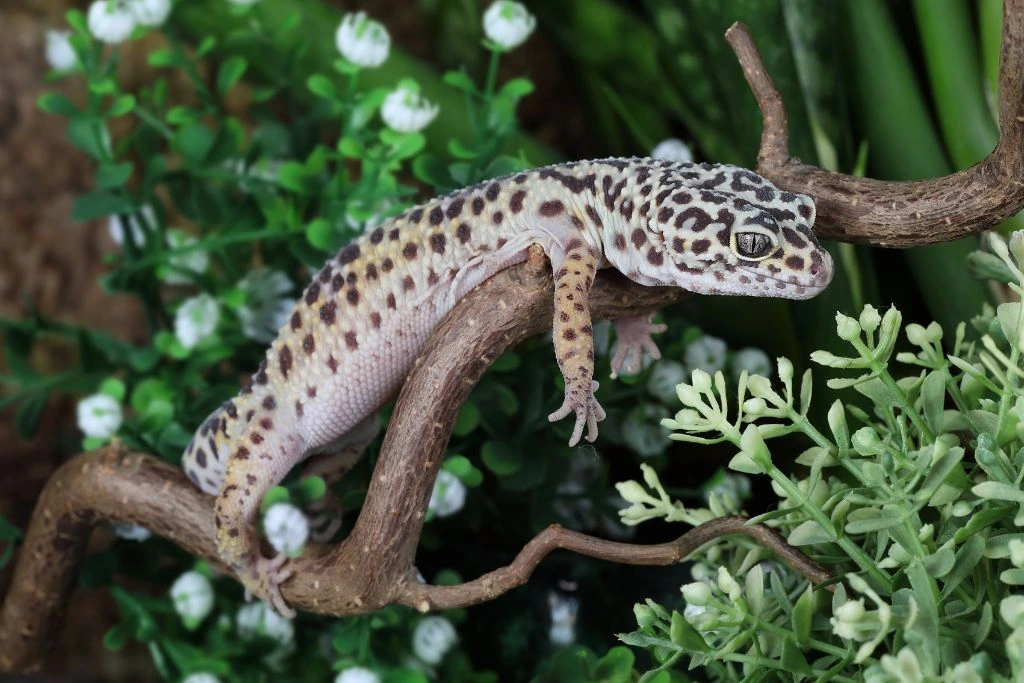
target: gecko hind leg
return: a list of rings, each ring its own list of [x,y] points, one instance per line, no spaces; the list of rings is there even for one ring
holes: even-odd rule
[[[615,379],[619,374],[632,375],[636,374],[642,369],[642,360],[644,351],[653,360],[657,360],[662,356],[651,335],[666,331],[667,326],[663,324],[655,324],[650,321],[653,314],[644,315],[619,318],[612,321],[615,328],[617,340],[611,364],[611,378]]]
[[[313,452],[306,461],[303,468],[302,477],[320,476],[328,486],[327,490],[321,498],[306,507],[311,533],[310,538],[317,543],[325,543],[331,539],[341,526],[343,512],[340,500],[329,487],[338,481],[356,464],[365,450],[381,431],[381,420],[375,413],[365,419],[348,432]]]

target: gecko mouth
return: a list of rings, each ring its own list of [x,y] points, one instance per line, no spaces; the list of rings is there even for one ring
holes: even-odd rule
[[[782,283],[783,287],[779,287],[779,291],[796,290],[798,294],[810,296],[816,295],[825,289],[831,279],[831,274],[828,270],[823,268],[816,275],[808,276],[791,275],[783,277],[775,276],[753,268],[739,266],[739,269],[751,275],[755,278],[763,278],[762,282]]]

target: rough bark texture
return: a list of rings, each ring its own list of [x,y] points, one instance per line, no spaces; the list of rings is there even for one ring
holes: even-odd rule
[[[972,167],[941,178],[908,182],[880,181],[827,171],[789,156],[787,118],[782,99],[766,70],[747,27],[737,22],[726,33],[763,114],[763,127],[757,170],[784,189],[811,195],[817,206],[816,234],[821,238],[884,247],[908,247],[947,242],[986,230],[1024,208],[1024,98],[1024,0],[1005,0],[999,84],[999,142],[989,156]]]

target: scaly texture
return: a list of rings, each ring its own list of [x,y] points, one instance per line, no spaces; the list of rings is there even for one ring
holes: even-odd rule
[[[325,264],[308,288],[247,387],[205,420],[183,456],[184,471],[205,492],[218,495],[215,510],[219,554],[242,578],[246,588],[284,614],[291,614],[277,587],[290,575],[283,556],[262,558],[254,525],[261,497],[303,459],[316,471],[340,475],[378,431],[374,412],[396,391],[437,322],[469,291],[496,272],[525,260],[529,245],[541,245],[551,261],[556,281],[554,332],[556,356],[565,380],[565,402],[550,416],[553,421],[574,412],[576,420],[570,446],[578,442],[586,427],[588,440],[594,440],[604,413],[593,394],[593,346],[587,297],[598,267],[613,267],[640,284],[678,286],[694,292],[806,298],[818,293],[831,279],[832,262],[813,236],[814,205],[808,197],[782,191],[751,171],[731,166],[634,159],[606,159],[553,166],[500,178],[441,197],[388,220]],[[644,320],[626,319],[618,326],[620,349],[612,372],[619,372],[627,357],[633,370],[643,349],[657,355],[650,334],[661,330]]]

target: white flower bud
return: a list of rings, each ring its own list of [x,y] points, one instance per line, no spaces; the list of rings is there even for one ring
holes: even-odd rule
[[[674,138],[668,138],[657,144],[650,154],[651,158],[676,162],[693,162],[693,154],[687,145],[681,140]]]
[[[836,313],[837,335],[841,338],[847,341],[851,341],[859,337],[861,330],[860,324],[854,319],[841,313]]]
[[[129,38],[135,27],[136,21],[127,0],[94,0],[87,11],[87,24],[92,35],[99,41],[110,44],[118,44]]]
[[[205,293],[188,299],[178,308],[175,318],[175,334],[180,343],[187,349],[191,349],[214,334],[219,318],[219,305],[216,299]]]
[[[498,0],[488,7],[483,16],[483,27],[486,37],[505,51],[511,50],[522,44],[532,33],[536,25],[536,19],[521,3],[508,0]]]
[[[414,82],[404,79],[385,99],[380,111],[382,118],[387,126],[398,132],[407,133],[419,132],[432,122],[439,112],[439,106],[428,101],[419,94],[418,87]]]
[[[684,598],[689,605],[700,606],[702,607],[707,605],[711,598],[712,593],[708,585],[703,580],[682,585],[681,590]]]
[[[390,46],[390,37],[386,29],[381,23],[368,18],[365,12],[345,13],[336,33],[336,45],[340,53],[351,63],[362,68],[375,68],[381,65],[388,57]]]
[[[188,626],[192,627],[204,619],[211,612],[214,602],[214,592],[209,580],[201,573],[194,571],[188,571],[179,576],[172,585],[170,592],[171,599],[175,609]]]
[[[455,628],[448,619],[438,616],[431,616],[425,618],[417,624],[413,634],[412,643],[413,650],[417,657],[428,664],[434,665],[439,664],[458,639]]]
[[[198,672],[190,675],[183,679],[181,683],[220,683],[220,679],[211,673],[203,672]]]
[[[111,437],[116,433],[123,421],[122,409],[118,401],[111,396],[104,394],[94,394],[78,402],[77,409],[77,420],[79,429],[88,437],[107,439]]]
[[[427,508],[432,511],[439,517],[446,517],[456,513],[464,507],[467,491],[462,481],[452,473],[442,469],[437,475],[430,500]]]
[[[77,56],[70,42],[71,30],[47,30],[46,37],[45,54],[50,67],[58,71],[66,71],[72,69],[77,63]]]
[[[136,23],[143,26],[152,27],[158,27],[164,23],[171,10],[171,4],[170,0],[130,0],[129,9]]]
[[[294,557],[301,553],[309,537],[309,524],[307,518],[300,509],[290,503],[276,503],[267,510],[263,518],[263,528],[268,541],[278,552]]]
[[[860,315],[859,322],[862,328],[869,333],[873,333],[879,326],[881,322],[881,317],[876,308],[869,304],[865,306]]]
[[[1024,626],[1024,595],[1012,595],[1002,600],[999,607],[1000,615],[1004,622],[1012,628],[1016,629]]]

